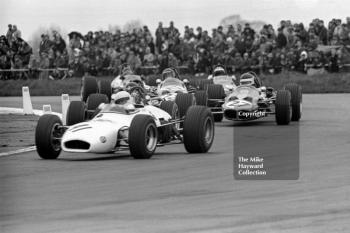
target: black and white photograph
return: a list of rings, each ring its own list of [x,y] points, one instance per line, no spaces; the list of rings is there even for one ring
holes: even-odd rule
[[[0,22],[0,233],[281,233],[350,233],[350,2],[342,0],[86,0],[0,0],[1,7]]]

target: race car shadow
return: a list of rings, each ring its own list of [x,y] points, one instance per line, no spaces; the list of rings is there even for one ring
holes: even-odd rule
[[[56,160],[61,161],[72,161],[79,162],[98,161],[119,160],[135,160],[131,155],[126,153],[120,154],[117,153],[113,154],[83,154],[78,157],[75,155],[71,155],[69,152]],[[202,153],[198,153],[190,154],[185,151],[181,152],[171,152],[159,151],[155,151],[154,155],[149,159],[152,160],[162,160],[163,158],[167,158],[183,156],[192,156],[190,157],[200,156],[202,157],[207,155],[208,156],[216,155],[217,153],[212,152]]]
[[[130,154],[122,153],[124,154],[116,154],[118,153],[112,154],[114,153],[106,154],[82,154],[77,156],[76,154],[73,155],[69,153],[67,153],[57,159],[57,160],[64,161],[97,161],[116,160],[128,160],[133,159]]]
[[[259,120],[255,120],[257,121],[243,121],[227,122],[225,125],[225,126],[238,127],[257,126],[273,126],[277,124],[273,121]]]

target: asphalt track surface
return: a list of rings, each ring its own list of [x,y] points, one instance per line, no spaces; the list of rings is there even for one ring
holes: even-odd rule
[[[239,181],[233,179],[233,122],[225,121],[216,125],[216,134],[213,146],[208,154],[187,154],[182,145],[173,145],[156,149],[157,153],[149,160],[133,160],[127,152],[115,155],[68,154],[63,152],[57,161],[43,161],[33,152],[0,158],[0,232],[177,232],[311,232],[350,232],[350,136],[350,95],[337,94],[304,95],[303,112],[302,120],[299,124],[300,130],[300,176],[298,180],[284,181]],[[33,105],[51,102],[54,110],[59,110],[59,98],[33,98]],[[0,106],[21,106],[20,98],[0,98]],[[277,127],[272,120],[263,124],[267,130]],[[253,123],[245,127],[256,127]]]

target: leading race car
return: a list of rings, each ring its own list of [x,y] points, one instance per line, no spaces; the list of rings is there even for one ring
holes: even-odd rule
[[[296,84],[287,84],[284,89],[276,91],[272,87],[267,88],[262,85],[261,81],[255,73],[244,73],[240,78],[240,84],[230,95],[226,97],[223,105],[221,114],[227,119],[235,121],[245,121],[254,120],[271,115],[275,115],[275,120],[278,125],[286,125],[290,123],[290,121],[300,121],[302,110],[302,96],[301,87]]]
[[[91,120],[85,121],[86,111],[86,104],[82,101],[72,101],[68,109],[67,116],[68,125],[63,125],[60,119],[55,115],[47,114],[40,117],[36,128],[35,139],[38,155],[44,159],[56,159],[62,150],[68,152],[95,153],[112,153],[124,149],[130,149],[131,155],[136,159],[147,159],[151,157],[155,151],[157,146],[175,143],[184,143],[185,149],[190,153],[206,153],[210,148],[214,139],[214,128],[213,117],[209,109],[203,106],[192,106],[183,98],[182,104],[188,107],[185,117],[179,117],[178,106],[173,101],[164,101],[159,108],[149,105],[139,105],[130,102],[131,96],[128,92],[121,91],[113,95],[111,103],[103,104],[99,104],[99,109]],[[98,94],[94,94],[88,97],[94,99]]]

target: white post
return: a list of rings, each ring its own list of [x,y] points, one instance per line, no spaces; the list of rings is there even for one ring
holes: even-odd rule
[[[51,114],[52,113],[51,109],[51,105],[43,105],[43,115],[46,114]]]
[[[70,103],[69,96],[68,94],[62,94],[61,98],[62,108],[62,121],[65,126],[66,124],[66,117],[68,108]]]
[[[29,90],[30,89],[26,86],[23,86],[22,89],[23,108],[23,113],[26,114],[33,114],[33,109],[30,95]]]

